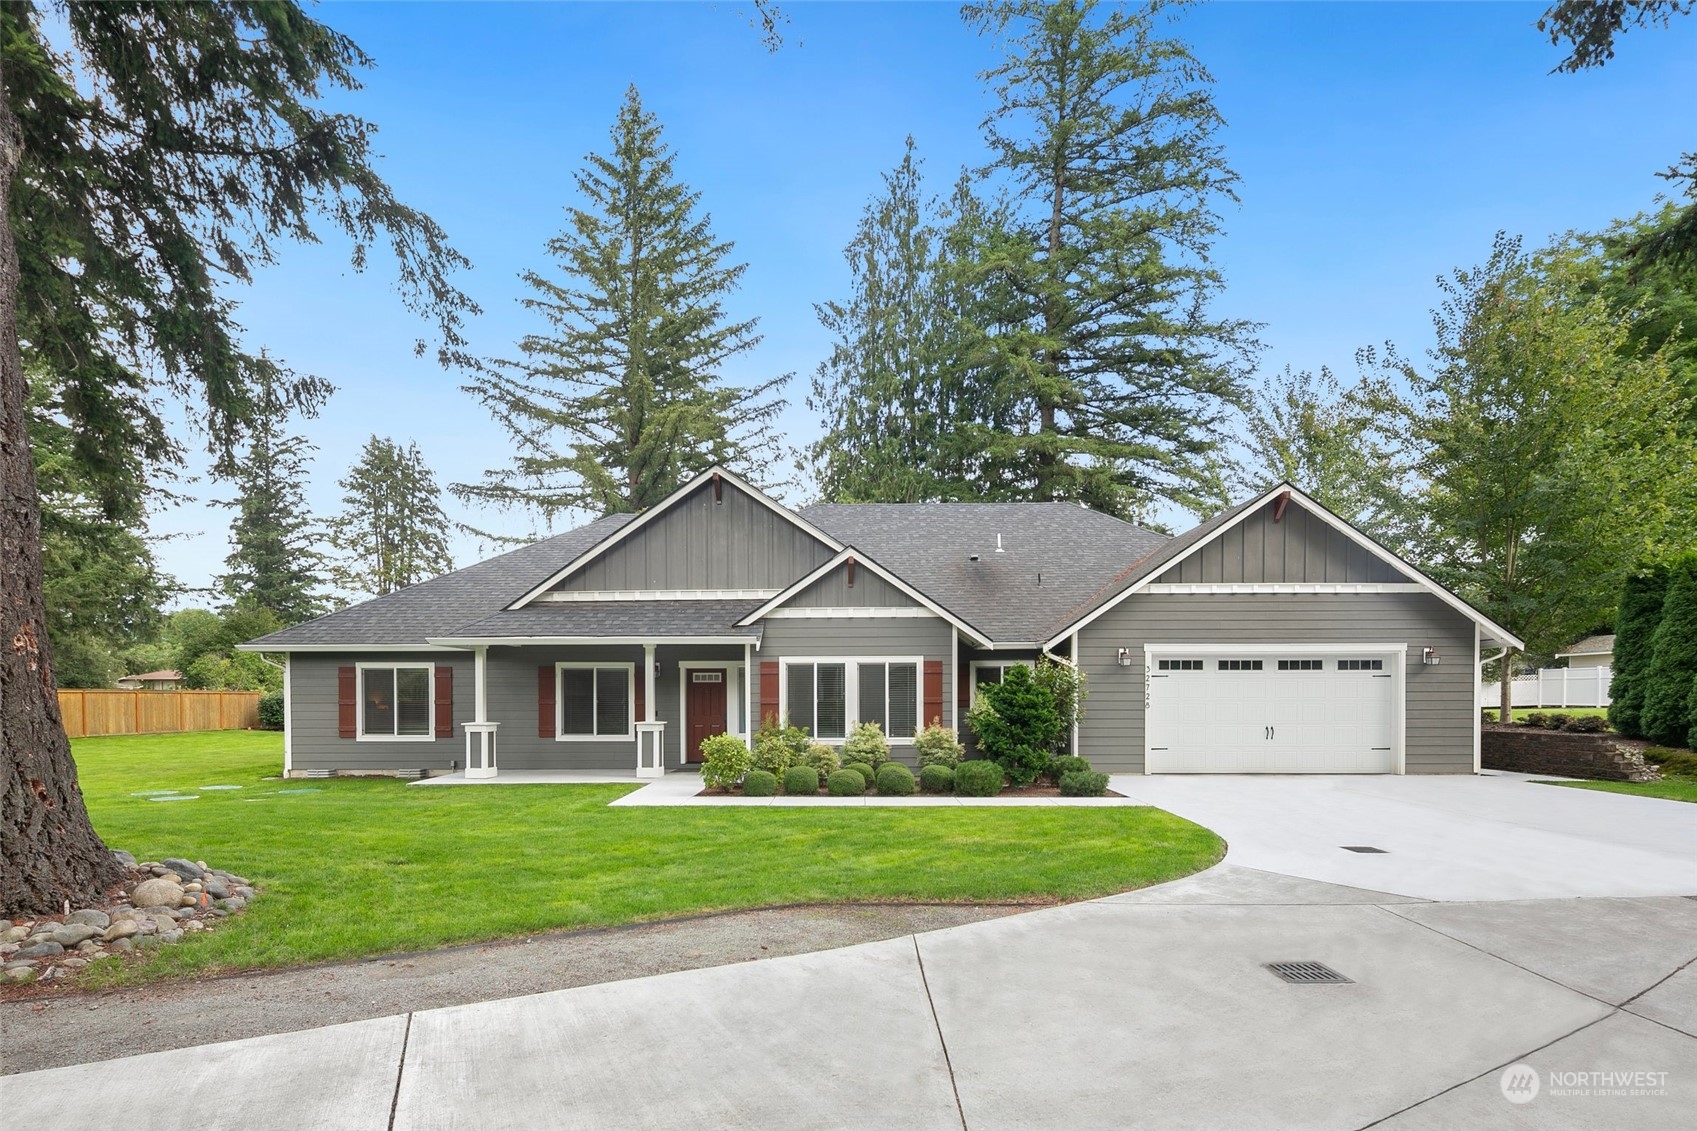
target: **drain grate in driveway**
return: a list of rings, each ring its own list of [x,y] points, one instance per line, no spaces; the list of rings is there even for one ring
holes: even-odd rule
[[[1386,850],[1372,846],[1354,845],[1348,846],[1339,846],[1344,850],[1357,853],[1372,854],[1386,854]]]
[[[1296,961],[1265,963],[1264,967],[1286,982],[1294,984],[1353,984],[1352,980],[1321,963],[1313,961]]]

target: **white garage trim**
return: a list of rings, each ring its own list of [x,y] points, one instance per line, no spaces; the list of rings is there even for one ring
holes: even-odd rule
[[[1150,727],[1149,723],[1153,690],[1151,678],[1157,655],[1202,657],[1239,656],[1255,658],[1324,655],[1388,659],[1392,683],[1391,706],[1391,735],[1395,775],[1406,774],[1406,739],[1407,643],[1305,642],[1273,643],[1211,643],[1197,644],[1181,643],[1146,643],[1143,648],[1145,689],[1143,731],[1143,773],[1151,774]]]

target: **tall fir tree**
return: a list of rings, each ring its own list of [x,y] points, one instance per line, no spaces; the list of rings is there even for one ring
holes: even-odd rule
[[[994,159],[985,173],[1009,195],[1008,221],[983,241],[976,267],[995,279],[999,308],[985,313],[984,369],[1020,391],[1022,426],[996,434],[985,458],[1002,497],[1078,500],[1113,514],[1138,514],[1155,498],[1188,501],[1219,438],[1226,410],[1242,396],[1242,377],[1256,348],[1253,326],[1209,313],[1223,280],[1207,257],[1222,227],[1216,209],[1237,183],[1216,136],[1222,122],[1210,92],[1211,77],[1183,42],[1156,34],[1161,4],[1144,9],[1099,6],[1094,0],[1001,0],[964,7],[967,21],[1002,44],[1007,59],[984,74],[995,104],[984,124]]]
[[[734,245],[716,237],[695,193],[676,177],[674,152],[662,139],[662,127],[631,87],[611,129],[611,152],[591,155],[574,180],[582,203],[568,208],[568,227],[546,245],[556,272],[528,271],[522,277],[534,293],[523,305],[548,321],[548,330],[524,337],[518,345],[523,360],[487,363],[467,390],[489,408],[517,449],[511,464],[488,471],[478,483],[452,485],[455,495],[472,503],[533,508],[549,521],[566,510],[602,514],[643,510],[664,498],[686,478],[716,463],[735,465],[770,485],[780,446],[773,422],[785,403],[774,395],[788,374],[745,387],[730,383],[725,365],[758,345],[757,320],[734,320],[724,309],[746,268],[728,261]]]
[[[403,448],[390,439],[372,435],[364,446],[359,460],[338,484],[344,489],[343,510],[329,521],[330,543],[338,555],[332,576],[339,588],[379,597],[453,569],[448,540],[451,524],[441,506],[441,491],[415,442]]]
[[[218,580],[219,589],[231,605],[247,605],[272,612],[287,626],[318,616],[327,608],[321,592],[323,560],[317,549],[318,531],[305,501],[307,466],[314,447],[301,436],[287,434],[288,408],[281,398],[264,393],[261,400],[272,408],[253,421],[244,454],[230,480],[236,488],[236,497],[223,503],[235,510],[230,529],[231,554],[225,559],[226,571]]]
[[[1660,563],[1643,563],[1626,577],[1617,608],[1608,718],[1615,731],[1629,737],[1642,737],[1644,733],[1642,720],[1648,671],[1653,654],[1654,634],[1660,621],[1669,581],[1667,566]]]
[[[1697,723],[1697,653],[1697,554],[1687,554],[1671,564],[1661,613],[1651,641],[1650,660],[1644,675],[1641,729],[1644,736],[1663,745],[1682,746]]]

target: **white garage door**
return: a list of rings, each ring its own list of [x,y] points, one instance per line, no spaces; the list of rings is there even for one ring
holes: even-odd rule
[[[1294,650],[1280,655],[1258,647],[1227,655],[1212,647],[1205,652],[1163,651],[1149,655],[1147,715],[1147,772],[1246,773],[1396,773],[1396,683],[1400,670],[1395,653],[1340,651],[1322,654]]]

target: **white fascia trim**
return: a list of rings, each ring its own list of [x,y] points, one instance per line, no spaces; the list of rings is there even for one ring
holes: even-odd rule
[[[774,609],[766,614],[766,619],[829,619],[852,618],[858,619],[887,618],[919,618],[940,619],[938,614],[929,609],[909,607],[792,607]]]
[[[1406,655],[1409,645],[1405,642],[1400,643],[1314,642],[1258,643],[1182,643],[1145,643],[1144,650],[1146,655],[1166,653],[1196,655],[1241,655],[1264,656],[1269,655],[1338,654],[1342,655],[1369,654],[1379,655],[1400,654]]]
[[[1321,594],[1373,594],[1426,592],[1426,587],[1417,583],[1154,583],[1146,586],[1144,591],[1153,595]]]
[[[237,644],[235,650],[260,653],[377,653],[400,652],[460,652],[469,650],[465,647],[447,646],[432,642],[421,644],[366,644],[358,643],[336,644],[315,644],[272,646],[263,647],[250,644]]]
[[[725,481],[740,489],[773,512],[835,551],[843,549],[843,544],[768,496],[728,469],[715,465],[680,486],[668,496],[584,552],[576,559],[506,607],[511,610],[524,607],[594,558],[610,549],[631,535],[717,474]]]
[[[446,638],[434,642],[441,644],[445,650],[467,651],[477,647],[500,646],[521,646],[567,644],[577,645],[704,644],[754,644],[757,648],[760,641],[747,635],[675,636],[664,635],[642,636],[556,636],[510,637]]]
[[[986,635],[959,618],[865,554],[850,546],[843,547],[835,557],[794,583],[769,601],[737,622],[739,626],[752,625],[843,564],[851,558],[937,616],[945,620],[979,644],[988,647],[994,646]]]
[[[1046,643],[1044,647],[1052,647],[1068,636],[1082,629],[1131,596],[1148,588],[1159,577],[1200,551],[1283,493],[1287,492],[1307,509],[1387,563],[1415,577],[1423,590],[1431,593],[1489,633],[1495,641],[1523,650],[1524,642],[1479,612],[1414,566],[1331,512],[1291,484],[1283,483],[1270,489],[1226,523],[1176,557],[1162,564],[1157,571],[1124,590],[1080,619],[1065,626]]]
[[[642,590],[578,591],[564,592],[552,590],[543,593],[534,598],[537,603],[614,602],[717,600],[763,600],[777,595],[781,590],[769,588],[763,589],[685,590]]]

